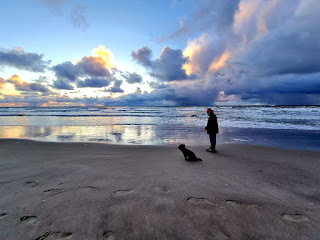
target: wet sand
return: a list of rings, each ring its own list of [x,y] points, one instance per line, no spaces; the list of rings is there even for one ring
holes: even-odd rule
[[[192,149],[203,162],[185,162],[177,146],[133,146],[87,143],[52,143],[13,139],[1,139],[0,147],[0,240],[64,239],[85,240],[106,239],[265,239],[319,239],[320,233],[320,152],[293,150],[257,146],[229,144],[219,145],[217,154],[206,152],[204,145]]]

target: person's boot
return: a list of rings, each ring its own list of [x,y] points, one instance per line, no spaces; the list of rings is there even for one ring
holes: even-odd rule
[[[216,151],[214,146],[212,149],[212,147],[208,149],[206,149],[206,151],[215,153]]]

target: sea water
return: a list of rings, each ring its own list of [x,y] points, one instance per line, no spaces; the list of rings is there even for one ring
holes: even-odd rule
[[[207,122],[206,107],[127,107],[38,107],[0,108],[0,138],[20,138],[46,141],[101,142],[124,144],[178,144],[183,143],[190,146],[199,145],[205,145],[209,143],[208,137],[203,130]],[[220,133],[218,137],[218,143],[244,143],[304,149],[320,150],[320,106],[215,106],[212,107],[218,118]]]

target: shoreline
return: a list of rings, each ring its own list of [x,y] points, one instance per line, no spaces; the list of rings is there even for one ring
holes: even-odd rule
[[[265,147],[303,151],[309,151],[320,152],[320,146],[316,143],[320,141],[320,131],[316,130],[303,130],[273,129],[247,128],[249,129],[233,128],[221,128],[221,133],[217,134],[217,146],[223,145],[234,144]],[[204,147],[208,148],[210,144],[209,139],[206,133],[193,138],[193,133],[188,130],[184,140],[179,134],[178,137],[179,140],[159,143],[158,142],[150,143],[143,143],[131,141],[125,142],[117,142],[107,141],[103,139],[97,139],[78,141],[74,141],[70,140],[66,137],[58,140],[42,139],[35,137],[18,138],[14,137],[5,138],[0,136],[0,140],[18,140],[54,143],[74,143],[101,144],[131,146],[177,146],[180,144],[184,144],[189,148],[195,145],[195,147]],[[196,127],[182,127],[186,129],[198,129],[202,130],[202,128]],[[302,137],[299,133],[303,133]],[[190,140],[192,137],[194,141]]]
[[[185,162],[177,146],[147,146],[92,143],[71,143],[45,142],[17,139],[0,139],[0,192],[1,196],[0,215],[0,239],[31,240],[43,238],[54,239],[93,239],[260,239],[318,239],[320,228],[320,216],[319,212],[320,198],[320,153],[316,152],[237,144],[219,144],[217,154],[205,152],[205,146],[196,146],[193,150],[202,162]]]

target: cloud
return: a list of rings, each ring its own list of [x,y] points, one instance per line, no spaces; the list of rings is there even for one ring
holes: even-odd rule
[[[40,83],[28,83],[21,80],[19,75],[16,74],[12,76],[7,80],[8,83],[12,83],[15,87],[16,90],[19,91],[34,92],[49,93],[51,92],[48,88]]]
[[[120,80],[115,80],[114,83],[113,87],[107,90],[106,91],[106,92],[117,93],[123,93],[124,91],[125,90],[121,89],[122,81]]]
[[[193,15],[189,19],[181,20],[179,22],[179,28],[172,33],[167,36],[161,36],[160,41],[174,40],[175,39],[187,36],[196,32],[216,33],[218,32],[220,34],[228,31],[231,27],[234,19],[234,15],[238,8],[240,0],[199,0],[198,7]]]
[[[320,3],[316,0],[230,0],[226,1],[214,0],[200,0],[198,8],[190,18],[184,17],[180,22],[180,28],[174,33],[163,38],[167,40],[194,37],[189,39],[186,48],[182,50],[165,47],[160,56],[153,56],[153,52],[149,47],[133,50],[131,56],[139,64],[144,67],[154,79],[151,85],[153,92],[143,92],[139,89],[134,93],[125,95],[115,98],[110,97],[100,98],[79,98],[73,99],[63,98],[49,99],[54,103],[65,101],[74,104],[140,105],[211,105],[214,101],[223,102],[286,104],[317,104],[320,100],[320,53],[320,47],[319,43],[320,35],[319,21]],[[81,87],[107,87],[111,85],[109,92],[124,92],[121,88],[122,81],[114,78],[117,74],[129,83],[142,83],[142,77],[136,73],[123,72],[115,68],[112,58],[111,51],[100,46],[93,51],[91,56],[87,56],[76,62],[65,62],[57,65],[52,68],[56,76],[53,87],[59,89],[72,89],[76,86]],[[20,89],[30,89],[26,93],[33,92],[31,87],[20,84]],[[16,48],[14,51],[24,54],[24,50]]]
[[[88,87],[99,88],[108,86],[111,83],[107,80],[105,79],[101,79],[98,78],[94,79],[85,79],[84,81],[80,80],[77,83],[77,87],[80,88]]]
[[[0,89],[4,87],[6,83],[5,79],[4,79],[0,77]]]
[[[85,31],[89,26],[88,21],[87,23],[86,14],[85,16],[88,7],[83,5],[78,5],[73,8],[70,19],[73,26],[76,28],[82,29],[82,31]]]
[[[48,79],[49,80],[46,76],[41,76],[37,79],[33,81],[35,82],[40,83],[48,83]]]
[[[62,14],[62,8],[63,6],[66,2],[66,0],[41,0],[42,2],[56,14]]]
[[[75,105],[81,105],[82,102],[78,99],[71,99],[70,97],[63,95],[63,96],[55,94],[45,95],[40,95],[35,92],[32,92],[28,94],[17,95],[13,96],[7,95],[3,98],[1,99],[0,97],[0,104],[4,106],[42,106],[51,105],[47,103],[49,103],[53,102],[58,103],[55,105],[73,105],[70,103],[75,103]]]
[[[203,89],[207,88],[219,93],[216,97],[216,101],[242,101],[254,103],[288,104],[315,104],[320,98],[319,88],[320,58],[320,47],[318,43],[320,38],[320,30],[317,24],[320,20],[319,12],[320,8],[320,3],[313,0],[302,0],[284,1],[272,0],[268,1],[258,0],[241,0],[238,7],[233,12],[233,20],[223,32],[218,31],[213,34],[208,33],[190,41],[183,53],[190,59],[183,67],[188,74],[196,72],[198,81],[203,83]],[[185,86],[181,85],[181,89]]]
[[[105,77],[110,76],[110,73],[108,69],[106,68],[104,59],[103,58],[99,56],[97,57],[90,56],[88,57],[83,57],[81,61],[76,64],[76,66],[79,70],[80,74],[85,75],[93,76],[98,77]]]
[[[135,73],[128,73],[128,75],[123,75],[123,76],[126,80],[127,82],[131,84],[138,83],[142,83],[142,78],[139,74]]]
[[[152,55],[152,51],[151,49],[147,47],[143,47],[137,51],[133,50],[131,55],[133,59],[137,61],[140,64],[146,67],[151,67],[153,64],[152,59],[151,61]]]
[[[74,28],[80,29],[84,32],[89,26],[86,16],[86,11],[87,13],[88,6],[79,4],[76,5],[73,5],[72,8],[71,12],[69,12],[69,16],[67,18]],[[67,9],[65,6],[67,2],[66,0],[41,0],[54,14],[62,16],[65,15],[64,10]]]
[[[61,90],[73,90],[74,88],[70,83],[68,80],[64,79],[58,79],[54,81],[53,84],[53,88]]]
[[[75,64],[69,61],[56,65],[51,68],[54,72],[57,78],[55,81],[53,86],[58,89],[73,89],[72,84],[77,81],[79,81],[78,86],[88,86],[92,87],[95,85],[99,86],[103,81],[103,85],[106,86],[105,84],[112,78],[111,74],[109,70],[114,68],[112,61],[113,57],[110,50],[100,45],[98,49],[93,49],[92,54],[94,56],[84,56],[81,61],[77,61]],[[87,78],[84,81],[79,78]],[[93,79],[92,81],[88,79]]]
[[[142,92],[139,87],[134,93],[124,95],[120,97],[114,98],[105,98],[104,104],[107,106],[109,105],[118,106],[124,105],[129,106],[171,106],[206,105],[211,105],[216,98],[218,94],[213,88],[209,87],[204,89],[201,84],[193,84],[185,85],[182,87],[176,84],[161,84],[151,92]]]
[[[187,46],[182,54],[190,60],[184,64],[183,67],[186,71],[186,73],[190,75],[191,73],[204,74],[208,71],[212,62],[222,54],[226,46],[224,41],[220,41],[220,39],[213,37],[208,34],[202,34],[199,38],[189,41]]]
[[[320,38],[320,30],[317,23],[320,21],[320,17],[318,13],[320,10],[320,4],[319,2],[312,4],[311,0],[306,1],[302,1],[294,13],[295,14],[283,24],[279,26],[275,29],[256,39],[249,44],[244,51],[238,51],[233,60],[242,63],[246,67],[252,69],[258,75],[268,75],[289,74],[293,73],[298,74],[302,74],[315,73],[320,71],[320,45],[317,43]]]
[[[152,52],[148,47],[144,47],[137,51],[133,50],[132,55],[133,59],[150,70],[149,74],[154,77],[161,81],[167,82],[174,81],[178,81],[191,79],[195,79],[195,75],[187,75],[186,71],[182,66],[188,62],[188,57],[184,57],[180,49],[174,50],[169,47],[164,47],[162,52],[159,58],[153,61],[151,60]]]
[[[47,69],[49,64],[50,64],[50,61],[47,61],[43,60],[44,55],[43,54],[31,53],[24,52],[22,48],[19,49],[9,50],[0,49],[0,66],[8,66],[30,71],[35,72],[43,72]]]
[[[52,69],[55,73],[56,77],[61,78],[63,78],[73,82],[82,74],[81,71],[82,70],[78,68],[78,66],[69,61],[53,66]]]

